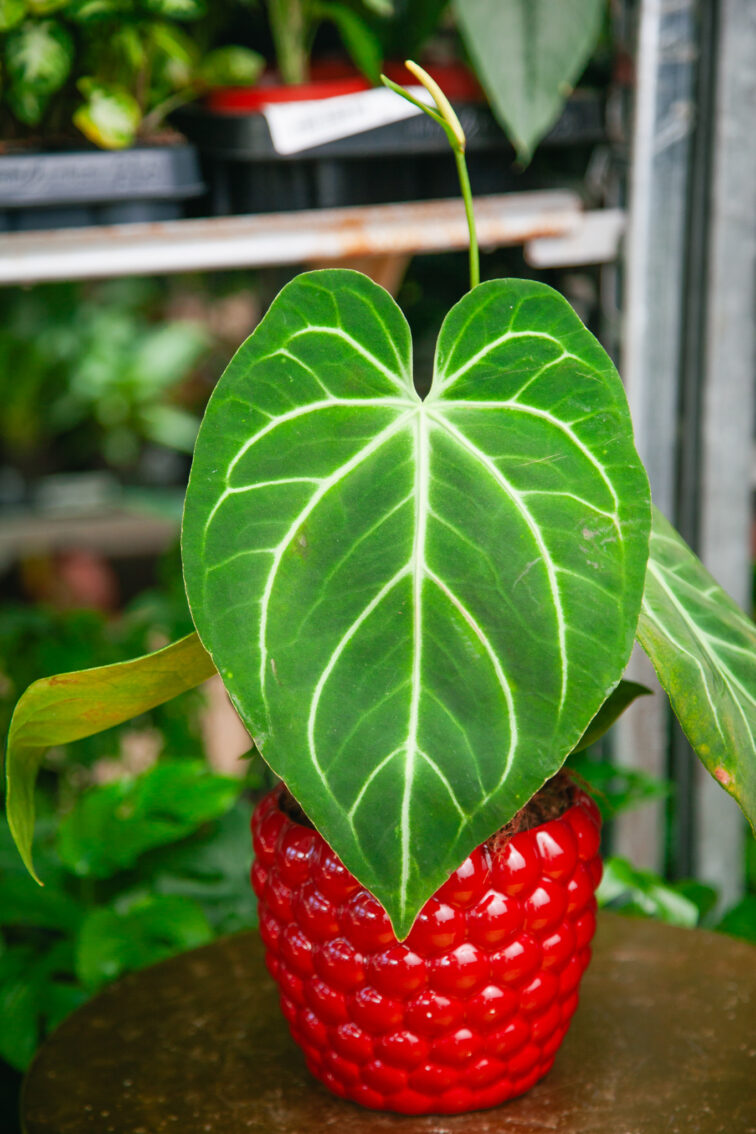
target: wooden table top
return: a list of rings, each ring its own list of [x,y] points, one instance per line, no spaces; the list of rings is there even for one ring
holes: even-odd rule
[[[709,932],[677,929],[657,923],[602,914],[592,963],[584,978],[580,1006],[551,1073],[529,1093],[496,1109],[451,1117],[403,1117],[365,1110],[335,1098],[311,1078],[279,1012],[276,991],[263,965],[261,945],[255,933],[239,934],[125,977],[68,1018],[40,1049],[25,1082],[21,1111],[26,1134],[312,1134],[349,1128],[350,1134],[650,1134],[756,1134],[756,948]]]

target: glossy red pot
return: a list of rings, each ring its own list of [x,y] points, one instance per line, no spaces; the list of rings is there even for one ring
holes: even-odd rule
[[[574,788],[572,804],[562,816],[505,839],[498,836],[479,847],[424,906],[407,940],[398,943],[381,904],[353,878],[317,831],[293,819],[280,808],[282,788],[276,788],[260,802],[251,821],[256,859],[252,871],[268,968],[279,987],[282,1010],[313,1074],[336,1094],[372,1108],[410,1114],[451,1113],[491,1107],[528,1090],[549,1071],[578,1002],[579,981],[590,957],[590,943],[595,927],[595,890],[601,876],[598,809],[587,794]]]

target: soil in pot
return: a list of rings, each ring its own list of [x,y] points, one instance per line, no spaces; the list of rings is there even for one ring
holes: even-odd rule
[[[587,794],[561,773],[506,827],[474,851],[423,908],[406,942],[398,943],[382,906],[347,870],[280,785],[258,804],[251,822],[256,859],[252,871],[268,968],[279,987],[282,1010],[311,1072],[334,1093],[368,1107],[408,1114],[453,1113],[495,1106],[528,1090],[549,1071],[577,1005],[580,979],[588,963],[595,924],[595,890],[601,875],[599,810]]]

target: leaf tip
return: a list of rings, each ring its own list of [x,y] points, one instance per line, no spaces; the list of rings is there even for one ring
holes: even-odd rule
[[[14,833],[14,839],[25,867],[32,878],[42,889],[45,885],[39,876],[35,868],[33,861],[30,846],[28,849],[22,846],[16,838]]]

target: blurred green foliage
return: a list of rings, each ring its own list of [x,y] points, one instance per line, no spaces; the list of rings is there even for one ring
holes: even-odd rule
[[[211,773],[200,761],[165,760],[138,777],[94,787],[80,797],[62,821],[51,812],[40,826],[39,863],[46,884],[42,890],[23,869],[4,818],[0,823],[0,903],[2,926],[0,953],[0,1056],[16,1068],[25,1068],[43,1034],[100,987],[123,973],[212,940],[217,935],[254,925],[254,900],[248,879],[249,809],[243,798],[248,782]]]
[[[200,22],[209,9],[203,0],[4,0],[0,5],[0,49],[5,76],[1,102],[12,133],[66,135],[72,123],[94,145],[110,149],[124,148],[157,131],[170,111],[216,86],[255,83],[265,64],[259,53],[241,46],[210,47]]]
[[[618,766],[606,760],[596,759],[594,753],[589,750],[584,750],[569,756],[567,766],[571,772],[588,783],[605,822],[611,820],[614,816],[649,802],[667,797],[672,791],[672,783],[651,776],[644,772]]]
[[[118,469],[133,466],[145,441],[191,453],[202,407],[189,383],[200,363],[210,355],[213,343],[209,330],[199,322],[179,318],[155,319],[164,299],[160,285],[149,280],[129,279],[109,282],[87,290],[78,284],[64,283],[24,290],[11,288],[0,296],[0,397],[4,408],[0,420],[0,439],[8,458],[22,467],[37,466],[42,471],[53,461],[86,468],[99,461]]]
[[[49,754],[38,792],[39,825],[38,861],[45,888],[40,888],[25,871],[4,818],[0,819],[0,1057],[15,1068],[24,1069],[46,1032],[105,983],[128,971],[255,923],[255,904],[248,877],[250,857],[248,794],[265,782],[260,762],[249,761],[244,779],[212,773],[205,759],[199,720],[205,699],[195,690],[129,723]],[[0,728],[5,733],[16,696],[30,682],[45,674],[128,659],[188,633],[191,627],[176,549],[159,562],[157,586],[142,593],[116,619],[92,610],[63,611],[11,603],[0,607]],[[152,764],[144,771],[129,772],[128,741],[139,736],[150,738]]]
[[[71,873],[83,878],[103,879],[135,866],[146,851],[180,840],[190,834],[201,824],[226,812],[238,794],[237,779],[210,776],[203,762],[184,760],[159,763],[147,773],[133,780],[123,779],[106,784],[80,798],[60,824],[57,835],[57,852],[64,867]]]
[[[717,899],[716,890],[701,883],[690,881],[667,883],[655,873],[634,868],[631,863],[621,857],[613,856],[605,860],[603,876],[598,893],[600,905],[611,905],[628,915],[653,917],[672,925],[691,927],[696,926],[715,904]]]

